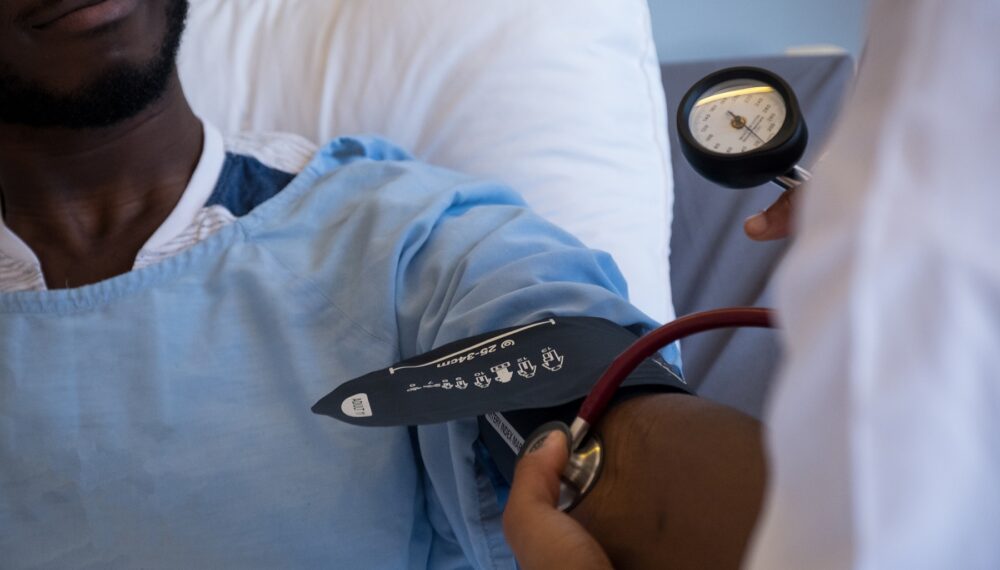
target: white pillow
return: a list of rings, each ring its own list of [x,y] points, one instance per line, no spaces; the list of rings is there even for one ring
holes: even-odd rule
[[[180,62],[182,79],[196,112],[225,131],[291,131],[320,142],[346,134],[379,134],[428,162],[505,182],[520,191],[538,212],[580,237],[587,245],[612,253],[628,279],[632,302],[660,321],[672,318],[668,263],[673,190],[663,93],[646,0],[192,0],[192,12]]]

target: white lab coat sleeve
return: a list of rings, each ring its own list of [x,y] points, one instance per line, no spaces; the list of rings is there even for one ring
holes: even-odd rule
[[[777,277],[787,356],[768,413],[768,438],[772,477],[764,512],[746,563],[751,569],[832,568],[1000,568],[1000,223],[1000,4],[991,0],[875,0],[870,35],[857,89],[813,186],[805,190],[797,240]]]

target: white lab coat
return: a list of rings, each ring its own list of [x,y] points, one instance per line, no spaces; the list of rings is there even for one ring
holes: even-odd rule
[[[868,49],[861,65],[859,82],[824,163],[804,195],[797,239],[779,275],[779,309],[782,315],[787,356],[768,414],[772,479],[764,514],[747,563],[751,569],[894,568],[1000,568],[1000,0],[874,0]]]

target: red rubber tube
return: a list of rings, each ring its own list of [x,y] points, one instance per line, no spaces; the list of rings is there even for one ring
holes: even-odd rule
[[[667,345],[691,335],[711,330],[738,327],[773,328],[775,324],[774,312],[770,309],[738,307],[720,309],[692,314],[675,320],[643,336],[616,358],[599,379],[581,406],[577,416],[592,426],[600,419],[623,381],[645,360]]]

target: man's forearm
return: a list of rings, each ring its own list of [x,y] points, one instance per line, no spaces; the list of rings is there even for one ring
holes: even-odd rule
[[[572,513],[600,542],[617,568],[735,568],[739,566],[761,507],[766,476],[760,422],[730,408],[686,395],[666,394],[635,398],[616,406],[598,426],[606,448],[604,471],[594,489]]]

